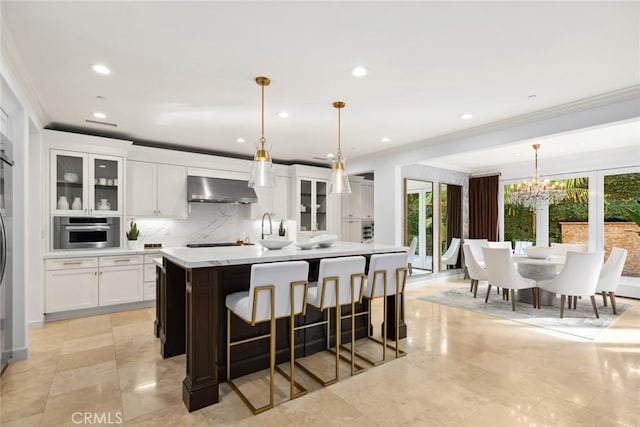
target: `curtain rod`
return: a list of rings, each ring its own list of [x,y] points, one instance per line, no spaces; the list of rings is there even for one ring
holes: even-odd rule
[[[470,178],[478,178],[490,176],[501,176],[501,172],[492,172],[488,173],[475,175],[470,175]]]

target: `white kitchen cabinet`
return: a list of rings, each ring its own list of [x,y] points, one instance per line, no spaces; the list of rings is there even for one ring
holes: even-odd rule
[[[143,288],[143,300],[152,300],[156,299],[156,266],[153,260],[156,257],[161,256],[157,253],[152,254],[144,254]]]
[[[360,182],[351,181],[350,184],[351,190],[350,194],[341,194],[342,210],[342,217],[349,219],[351,218],[356,219],[361,217],[361,186]]]
[[[304,235],[307,232],[327,232],[328,198],[328,181],[319,179],[309,178],[300,178],[298,181],[298,192],[297,197],[299,201],[297,210],[298,212],[297,219],[299,226],[298,231]]]
[[[342,219],[342,233],[341,240],[343,241],[360,243],[362,241],[361,226],[361,219]]]
[[[139,301],[143,300],[143,261],[144,257],[141,255],[116,255],[99,257],[99,306],[105,306],[124,303]]]
[[[127,193],[126,197],[127,203],[126,212],[128,216],[141,217],[157,217],[181,219],[187,219],[187,209],[186,194],[187,190],[186,175],[186,168],[182,166],[135,161],[127,161]]]
[[[374,188],[373,184],[368,182],[362,182],[360,189],[361,210],[360,217],[364,219],[373,219],[374,215]]]
[[[123,181],[122,166],[123,158],[118,156],[102,155],[60,150],[51,150],[50,156],[51,166],[50,186],[51,209],[52,215],[121,215],[123,211],[122,206],[122,187]]]
[[[264,213],[269,213],[273,219],[286,219],[290,218],[289,210],[290,204],[289,198],[290,190],[290,177],[275,175],[275,187],[271,188],[254,188],[259,201],[251,206],[251,216],[255,219],[261,219]]]
[[[48,260],[46,266],[46,289],[45,312],[50,313],[88,308],[98,306],[99,291],[98,270],[98,257],[93,257],[58,260]]]

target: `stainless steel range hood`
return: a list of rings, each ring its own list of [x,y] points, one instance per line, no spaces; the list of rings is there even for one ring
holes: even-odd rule
[[[206,177],[196,176],[188,176],[188,202],[228,203],[240,203],[244,204],[253,203],[257,203],[257,195],[253,188],[248,187],[248,181]]]

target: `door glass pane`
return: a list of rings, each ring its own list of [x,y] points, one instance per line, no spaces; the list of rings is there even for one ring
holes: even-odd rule
[[[515,242],[522,241],[530,242],[535,244],[535,229],[536,219],[535,212],[528,208],[516,205],[511,202],[510,191],[516,188],[517,184],[504,185],[504,241],[512,241],[512,247],[518,247]]]
[[[549,243],[566,243],[583,244],[588,246],[589,241],[588,212],[589,191],[588,190],[588,178],[584,177],[580,177],[556,181],[564,185],[567,192],[567,196],[563,201],[549,206]],[[552,180],[551,184],[555,184]]]
[[[406,179],[405,183],[406,193],[406,209],[405,213],[406,229],[406,240],[405,245],[410,247],[414,237],[417,241],[413,255],[407,261],[411,263],[412,275],[431,273],[433,269],[432,249],[433,245],[433,182]]]
[[[626,248],[628,252],[622,276],[640,278],[640,228],[629,218],[629,209],[640,214],[640,173],[629,173],[626,174],[604,176],[604,199],[605,203],[604,224],[604,240],[605,258],[609,255],[613,247]]]
[[[95,209],[99,211],[118,211],[118,187],[121,183],[118,182],[118,161],[107,160],[96,158],[94,161],[94,178]]]
[[[311,190],[311,181],[307,180],[301,180],[300,188],[301,193],[300,195],[301,199],[300,214],[300,231],[311,231],[312,227],[311,220],[312,211]]]
[[[82,201],[83,191],[83,158],[74,156],[62,155],[58,154],[56,157],[56,197],[57,209],[62,210],[68,210],[75,206],[79,210],[83,208],[84,199]],[[74,201],[78,202],[74,205]]]
[[[327,225],[327,183],[322,181],[317,181],[316,184],[316,231],[327,231],[326,223]]]

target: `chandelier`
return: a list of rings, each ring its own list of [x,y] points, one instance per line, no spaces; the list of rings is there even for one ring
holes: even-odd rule
[[[527,181],[521,184],[516,184],[515,188],[510,193],[512,204],[524,206],[530,209],[534,209],[538,207],[557,203],[561,201],[566,197],[567,193],[562,183],[556,183],[552,184],[547,180],[542,180],[539,178],[538,161],[538,150],[541,144],[532,144],[535,151],[535,167],[532,181]]]

